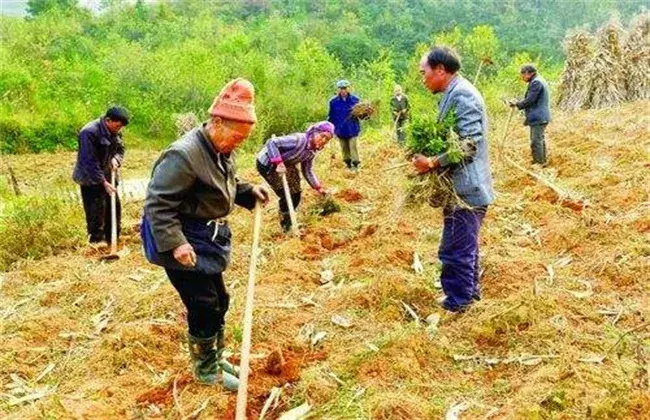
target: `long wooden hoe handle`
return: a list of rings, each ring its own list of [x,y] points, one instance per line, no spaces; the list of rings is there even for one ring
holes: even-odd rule
[[[117,252],[117,232],[116,199],[117,190],[116,183],[116,169],[112,169],[111,174],[111,185],[115,188],[115,192],[111,193],[111,248],[110,253],[114,256]]]
[[[400,117],[403,112],[403,110],[400,110],[394,120],[393,129],[393,136],[396,140],[398,139],[397,132],[397,123]]]
[[[246,420],[247,388],[249,372],[249,363],[251,342],[253,315],[254,293],[259,244],[259,240],[262,220],[262,207],[258,200],[255,205],[254,216],[254,221],[253,238],[250,263],[244,314],[244,325],[241,352],[240,372],[236,411],[236,420]]]
[[[291,230],[294,235],[299,235],[298,225],[297,220],[297,216],[294,208],[288,183],[285,172],[281,174],[281,175],[284,192],[288,207],[292,226]]]

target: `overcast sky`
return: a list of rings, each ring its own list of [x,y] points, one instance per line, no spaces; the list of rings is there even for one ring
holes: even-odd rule
[[[22,16],[26,14],[27,0],[0,0],[0,13],[7,15],[14,16]],[[79,4],[85,7],[92,8],[90,9],[98,10],[101,4],[101,0],[78,0]]]

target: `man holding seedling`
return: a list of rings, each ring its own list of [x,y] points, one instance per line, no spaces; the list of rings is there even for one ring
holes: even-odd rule
[[[231,247],[231,232],[226,218],[232,211],[235,204],[250,209],[254,208],[256,201],[268,202],[268,193],[265,188],[240,182],[236,177],[235,163],[232,154],[237,147],[250,136],[256,121],[253,84],[244,79],[237,79],[228,83],[215,99],[209,111],[212,118],[200,126],[190,131],[164,151],[154,166],[145,201],[141,233],[146,257],[152,263],[163,266],[169,278],[187,309],[189,347],[196,379],[201,383],[213,385],[219,384],[232,391],[237,390],[239,385],[236,368],[223,358],[225,315],[229,306],[229,297],[224,284],[223,273],[228,265]]]
[[[545,139],[545,130],[551,119],[549,91],[546,81],[538,74],[536,69],[532,64],[528,64],[521,67],[520,74],[521,79],[528,84],[525,97],[522,101],[510,100],[510,106],[525,110],[525,120],[524,124],[530,126],[530,140],[533,163],[539,164],[543,166],[547,164],[547,151]]]
[[[120,132],[129,122],[129,115],[126,109],[119,107],[110,107],[103,117],[90,122],[80,130],[78,137],[78,152],[77,159],[73,174],[73,180],[80,185],[82,199],[86,220],[88,237],[91,244],[99,243],[103,241],[110,243],[111,237],[111,194],[116,193],[116,186],[110,183],[112,171],[116,171],[123,163],[125,148]],[[118,195],[116,194],[116,220],[118,236],[120,231],[121,217],[121,207]]]
[[[430,171],[446,170],[450,176],[455,192],[462,201],[462,205],[450,205],[443,209],[444,227],[438,254],[442,265],[440,280],[446,297],[441,304],[444,309],[453,312],[465,311],[475,300],[480,300],[479,267],[479,231],[488,207],[494,199],[487,144],[487,119],[484,101],[477,89],[468,81],[458,74],[461,65],[459,59],[453,51],[446,47],[437,46],[431,49],[421,60],[420,67],[424,85],[433,93],[444,93],[438,105],[438,120],[442,121],[449,112],[456,112],[456,124],[454,130],[460,138],[463,152],[463,162],[456,164],[451,164],[445,152],[435,156],[415,155],[412,160],[415,170],[422,175]]]
[[[359,119],[352,115],[352,111],[355,105],[359,104],[359,98],[351,93],[351,85],[349,81],[345,80],[340,80],[336,83],[337,91],[337,95],[330,99],[328,119],[335,127],[335,134],[338,138],[341,146],[343,159],[348,169],[354,173],[358,172],[360,162],[357,147],[357,138],[360,132],[360,126]]]

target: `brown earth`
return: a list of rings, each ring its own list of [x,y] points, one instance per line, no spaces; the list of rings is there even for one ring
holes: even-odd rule
[[[258,269],[248,413],[256,417],[273,387],[284,387],[279,406],[270,417],[308,401],[315,418],[441,418],[455,403],[468,402],[462,418],[644,418],[650,406],[648,388],[650,283],[649,183],[650,119],[637,111],[650,105],[642,102],[618,109],[558,115],[548,130],[552,158],[550,168],[528,168],[572,194],[565,199],[498,157],[499,121],[492,123],[492,166],[498,198],[489,210],[481,233],[483,299],[462,315],[444,314],[436,303],[442,292],[435,285],[439,269],[436,254],[441,225],[440,211],[429,207],[403,208],[404,175],[382,171],[400,162],[400,153],[385,141],[363,142],[364,167],[358,176],[349,176],[340,163],[328,171],[329,159],[321,159],[316,169],[326,184],[337,189],[343,211],[323,218],[308,213],[318,197],[307,194],[298,215],[305,228],[303,238],[280,236],[276,210],[265,211],[261,261]],[[78,249],[39,261],[24,261],[2,276],[0,300],[0,412],[10,418],[111,418],[154,417],[181,418],[204,406],[198,415],[207,418],[233,418],[236,397],[220,389],[197,385],[191,377],[185,343],[184,309],[162,270],[145,263],[134,232],[118,262],[98,262],[97,252]],[[235,240],[232,263],[225,278],[233,299],[227,321],[227,340],[237,362],[250,241],[251,214],[239,209],[231,218]],[[506,143],[508,154],[519,163],[530,160],[526,128],[516,126]],[[52,156],[11,157],[20,180],[29,177],[27,170]],[[140,152],[131,170],[135,174],[145,173],[156,154]],[[325,339],[314,348],[302,334],[307,328],[328,333]],[[427,332],[423,319],[436,312],[442,316],[436,332]],[[128,204],[126,225],[135,226],[141,203]],[[418,276],[411,267],[416,251],[426,272]],[[353,326],[346,328],[331,323],[334,315],[345,316]],[[320,272],[331,268],[335,280],[321,286]],[[58,183],[60,167],[51,163],[46,169]],[[419,327],[403,305],[411,307],[421,319]],[[243,170],[243,178],[256,179],[253,169]],[[390,138],[386,133],[370,132],[367,137]],[[32,397],[33,401],[16,402],[22,397]],[[595,120],[599,128],[588,130]]]

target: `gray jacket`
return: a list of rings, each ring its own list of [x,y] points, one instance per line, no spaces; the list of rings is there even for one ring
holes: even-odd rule
[[[548,86],[545,80],[539,75],[535,75],[533,79],[529,82],[526,93],[525,98],[516,104],[517,108],[525,110],[525,125],[540,125],[549,123],[551,121],[551,117],[549,104],[550,100]]]
[[[463,141],[467,143],[463,148],[465,152],[465,161],[460,164],[451,164],[444,153],[438,156],[439,162],[442,168],[449,168],[455,190],[459,197],[469,205],[473,207],[486,206],[494,202],[494,194],[488,154],[487,133],[487,120],[485,104],[479,92],[469,81],[458,75],[451,81],[439,103],[439,112],[438,119],[442,121],[450,110],[454,109],[457,116],[456,132]]]
[[[189,242],[182,231],[181,220],[182,218],[209,220],[224,218],[231,212],[235,203],[251,210],[255,204],[255,198],[252,193],[252,185],[239,182],[235,175],[235,163],[232,156],[219,153],[215,151],[202,127],[190,131],[180,139],[171,144],[162,154],[154,165],[145,200],[144,212],[149,221],[158,252],[165,252]]]

